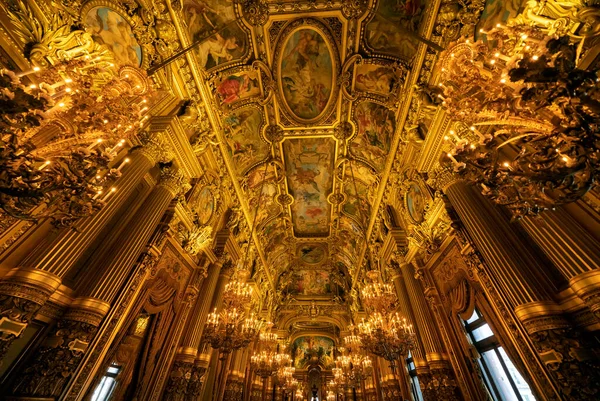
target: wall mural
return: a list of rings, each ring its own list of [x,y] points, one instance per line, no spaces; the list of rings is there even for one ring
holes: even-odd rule
[[[258,75],[258,71],[252,70],[254,71],[241,72],[232,74],[220,79],[215,82],[217,98],[220,104],[230,104],[246,98],[257,96],[261,93]]]
[[[369,163],[379,172],[384,169],[387,157],[389,153],[393,136],[396,129],[395,114],[385,106],[372,102],[363,102],[358,105],[354,112],[354,117],[357,123],[358,131],[356,136],[353,140],[351,145],[352,153],[364,159]]]
[[[334,78],[334,73],[331,51],[322,35],[316,30],[309,28],[295,31],[287,38],[280,60],[280,84],[283,97],[290,111],[301,120],[312,120],[318,117],[325,109],[331,96]]]
[[[85,20],[87,30],[96,42],[103,44],[114,54],[115,60],[119,65],[127,65],[140,66],[142,61],[142,50],[135,38],[130,25],[124,18],[112,9],[104,7],[97,7],[90,10],[87,14]]]
[[[335,141],[329,138],[310,138],[306,139],[289,139],[284,142],[285,165],[289,192],[294,198],[294,202],[291,206],[294,231],[297,236],[327,236],[329,232],[330,208],[327,197],[331,192],[333,179],[332,175],[335,146]]]
[[[367,25],[365,31],[365,37],[368,44],[373,50],[406,60],[411,60],[416,53],[418,42],[408,34],[418,33],[423,14],[428,2],[427,0],[380,0],[377,10],[373,18]]]
[[[232,24],[235,19],[234,5],[232,1],[206,0],[186,0],[183,7],[183,13],[192,41],[197,41],[212,32],[218,31],[196,49],[196,53],[200,66],[206,69],[210,69],[225,63],[241,58],[247,51],[248,43],[246,34],[237,23]]]
[[[238,110],[230,114],[223,119],[223,127],[236,172],[240,175],[253,165],[258,162],[266,158],[269,152],[269,146],[261,137],[260,133],[263,121],[261,111],[255,108],[247,107]]]
[[[362,92],[373,92],[387,97],[399,79],[395,72],[393,67],[380,65],[363,63],[364,64],[357,64],[355,68],[355,89]]]
[[[280,287],[283,287],[282,292],[284,294],[309,296],[328,295],[333,293],[330,273],[324,270],[306,269],[302,269],[300,270],[295,270],[284,279],[284,282],[280,283]]]
[[[310,365],[321,364],[326,370],[335,367],[334,356],[334,342],[330,338],[321,336],[304,336],[296,339],[292,346],[292,354],[294,362],[294,367],[297,369],[305,369]]]

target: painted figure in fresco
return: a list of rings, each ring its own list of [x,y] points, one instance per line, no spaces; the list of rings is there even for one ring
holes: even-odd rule
[[[331,58],[322,38],[316,31],[305,29],[299,31],[293,35],[287,45],[281,62],[282,82],[285,98],[293,112],[299,117],[310,119],[318,116],[325,107],[329,98],[331,87]]]
[[[130,65],[139,66],[141,61],[141,48],[137,42],[129,25],[119,14],[105,7],[102,7],[91,10],[86,17],[86,25],[94,40],[99,43],[106,45],[113,53],[117,64],[122,65]]]
[[[251,109],[228,115],[224,120],[224,127],[229,147],[235,164],[239,171],[243,171],[251,164],[258,159],[264,158],[268,149],[266,145],[259,137],[259,132],[262,119],[260,114],[257,110]]]
[[[417,41],[408,34],[417,33],[422,18],[422,14],[426,5],[426,1],[418,0],[383,0],[379,2],[378,9],[373,20],[367,24],[367,39],[369,44],[373,49],[385,52],[404,59],[411,59],[416,52],[417,46]]]
[[[235,19],[235,15],[232,0],[221,1],[217,0],[188,0],[184,2],[183,11],[193,42],[199,40],[213,33],[195,50],[201,67],[208,69],[229,61],[242,55],[244,50],[245,34],[236,25],[219,32],[223,27]]]
[[[385,107],[374,103],[362,103],[357,108],[355,112],[355,116],[358,123],[358,133],[357,137],[352,144],[352,148],[357,154],[371,162],[379,172],[384,167],[386,158],[390,148],[391,142],[395,129],[395,114]]]
[[[218,65],[233,59],[233,55],[231,53],[239,48],[236,37],[232,35],[224,37],[217,33],[212,37],[203,42],[198,48],[199,63],[206,68],[209,67],[209,57],[211,57],[214,65]]]
[[[394,77],[393,71],[386,67],[377,67],[376,69],[368,71],[364,73],[359,73],[356,78],[356,85],[358,90],[373,91],[386,94],[390,92],[393,83]]]
[[[250,77],[248,73],[241,75],[232,75],[225,79],[217,88],[217,94],[221,103],[228,104],[245,97],[251,96],[258,93],[258,80]]]

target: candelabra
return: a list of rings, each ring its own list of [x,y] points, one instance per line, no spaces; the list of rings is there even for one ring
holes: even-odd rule
[[[373,282],[369,285],[365,286],[362,296],[366,308],[369,315],[358,326],[358,333],[354,332],[348,340],[357,344],[360,340],[360,347],[366,351],[383,358],[390,362],[390,367],[395,373],[395,361],[401,357],[406,356],[414,345],[415,335],[412,325],[408,324],[405,318],[401,317],[399,313],[395,311],[397,299],[391,288],[377,282],[380,273],[371,270],[367,275]]]
[[[17,219],[35,220],[51,217],[55,226],[68,226],[100,209],[115,189],[109,187],[112,181],[120,175],[120,169],[109,169],[112,160],[126,141],[147,119],[148,101],[146,97],[152,95],[149,81],[141,70],[133,67],[124,67],[113,77],[91,60],[80,58],[61,63],[44,70],[38,67],[18,74],[5,69],[0,69],[0,169],[0,207],[8,214]]]
[[[214,312],[209,314],[205,328],[205,337],[212,347],[219,350],[222,360],[228,354],[237,349],[246,347],[256,336],[262,322],[252,314],[247,318],[244,311],[234,307],[234,308],[224,310],[219,313],[216,312],[216,307]]]
[[[252,313],[248,313],[246,309],[251,303],[251,299],[252,289],[242,280],[246,275],[242,272],[238,271],[232,276],[232,281],[225,286],[223,297],[223,310],[218,314],[216,309],[208,315],[207,322],[205,326],[205,338],[213,348],[218,349],[222,358],[233,351],[245,347],[256,338],[262,326],[263,322]]]
[[[497,203],[506,206],[516,219],[580,199],[594,184],[599,170],[598,137],[600,133],[600,92],[598,70],[580,70],[577,39],[566,37],[551,37],[538,28],[526,26],[505,27],[499,24],[494,30],[483,32],[487,37],[486,42],[465,39],[451,46],[440,56],[441,78],[438,97],[451,116],[461,124],[444,138],[452,144],[452,149],[443,156],[452,164],[454,171],[467,180],[480,185],[483,193]]]

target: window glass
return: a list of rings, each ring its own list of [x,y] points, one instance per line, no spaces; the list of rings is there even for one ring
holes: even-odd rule
[[[534,401],[536,400],[530,388],[527,383],[511,361],[495,336],[490,326],[484,321],[484,317],[476,309],[473,314],[468,320],[464,321],[465,328],[470,338],[481,357],[478,361],[482,372],[484,376],[484,382],[495,401]]]
[[[487,323],[482,326],[472,331],[472,334],[476,342],[490,337],[494,335],[491,329]]]
[[[116,378],[120,370],[120,366],[112,364],[107,370],[105,374],[102,378],[100,382],[94,391],[90,401],[105,401],[109,400],[116,386]]]
[[[466,322],[467,323],[472,323],[478,319],[480,317],[477,311],[478,310],[474,310],[473,314],[472,315]]]
[[[496,388],[500,394],[501,400],[508,401],[520,401],[512,388],[507,372],[505,371],[495,350],[492,350],[485,352],[481,355],[489,371],[491,378],[494,382]]]
[[[524,401],[531,401],[536,400],[529,386],[517,369],[513,364],[506,353],[502,347],[499,347],[498,350],[514,382],[517,387],[518,391],[522,396]]]

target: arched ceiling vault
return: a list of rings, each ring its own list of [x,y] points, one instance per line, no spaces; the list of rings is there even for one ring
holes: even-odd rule
[[[411,108],[411,100],[425,60],[432,55],[419,37],[431,37],[440,0],[424,0],[409,3],[389,0],[348,2],[338,1],[182,0],[173,6],[180,21],[182,41],[189,44],[212,33],[189,58],[201,77],[197,81],[207,106],[209,116],[249,226],[254,228],[254,241],[280,315],[286,316],[285,310],[309,301],[320,305],[349,306],[356,298],[355,285],[381,213],[387,183]],[[310,315],[285,319],[286,329],[298,322],[310,322]],[[351,319],[330,322],[339,326]]]

